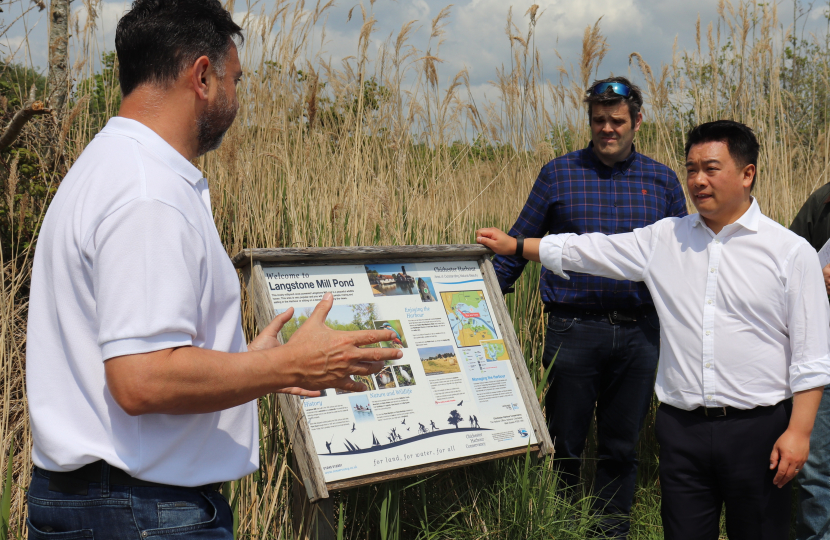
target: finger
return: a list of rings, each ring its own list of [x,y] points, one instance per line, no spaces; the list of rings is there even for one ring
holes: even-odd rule
[[[787,471],[784,477],[780,483],[778,487],[781,488],[785,487],[786,485],[794,479],[797,473],[794,467],[790,466]]]
[[[352,365],[350,370],[352,375],[362,375],[366,376],[380,372],[384,367],[385,365],[383,361],[377,362],[361,362]]]
[[[492,249],[496,246],[497,242],[489,237],[481,235],[477,235],[476,242],[485,246]]]
[[[359,346],[369,345],[383,341],[390,341],[395,337],[395,333],[387,330],[364,330],[360,331],[356,331],[350,332],[350,336],[354,345]]]
[[[359,348],[357,355],[352,361],[353,363],[368,362],[379,362],[399,359],[403,357],[403,350],[392,348]]]
[[[335,388],[352,392],[362,392],[368,390],[368,386],[363,383],[354,380],[348,377],[338,380],[333,383],[332,387]]]
[[[294,307],[289,307],[287,310],[277,315],[274,318],[263,331],[273,335],[276,335],[288,321],[292,318],[294,311]]]
[[[307,397],[319,397],[323,394],[319,391],[308,390],[298,387],[287,387],[285,388],[276,389],[276,393],[280,393],[300,396]]]
[[[777,446],[774,446],[770,458],[770,470],[774,469],[778,466],[779,456],[779,451]]]
[[[774,485],[780,488],[785,485],[795,476],[793,464],[785,458],[782,458],[779,464],[777,472],[773,480]]]
[[[331,292],[326,292],[309,317],[309,320],[312,319],[323,324],[331,309],[333,304],[333,296]]]

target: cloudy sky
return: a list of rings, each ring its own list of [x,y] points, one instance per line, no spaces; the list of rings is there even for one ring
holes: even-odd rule
[[[536,46],[542,52],[547,77],[554,78],[561,63],[554,51],[561,55],[567,69],[578,60],[584,28],[602,18],[600,25],[610,47],[598,75],[631,73],[637,81],[642,79],[636,69],[629,71],[628,54],[637,51],[654,68],[670,61],[675,37],[681,50],[695,48],[695,23],[699,15],[704,29],[710,21],[717,21],[717,0],[667,0],[660,2],[636,0],[457,0],[451,9],[439,55],[445,61],[437,67],[443,83],[462,68],[468,69],[471,83],[478,93],[485,91],[498,66],[509,62],[509,42],[504,32],[508,11],[512,6],[513,20],[522,32],[526,32],[528,19],[525,13],[532,4],[538,4],[540,14],[536,31]],[[430,21],[449,3],[444,0],[378,0],[372,5],[366,0],[363,7],[372,11],[378,22],[373,37],[376,44],[397,33],[406,21],[418,20],[411,42],[420,49],[426,49],[430,32]],[[30,61],[44,71],[46,64],[46,13],[35,10],[0,39],[0,54],[7,56],[16,50],[15,59]],[[361,23],[360,8],[353,0],[338,0],[328,14],[323,54],[336,60],[356,52]],[[105,0],[99,6],[99,32],[103,48],[112,49],[115,23],[129,4],[123,0]],[[812,12],[800,18],[798,24],[799,32],[824,32],[827,25],[825,0],[816,0]],[[779,4],[779,17],[783,28],[793,23],[793,3],[789,0]],[[10,9],[0,0],[0,5],[6,10],[0,16],[7,23],[19,14],[21,7],[31,7],[29,0],[15,0],[20,3]],[[275,0],[258,0],[252,8],[254,12],[271,12]],[[247,10],[245,0],[236,0],[234,10],[237,19]],[[86,10],[81,0],[75,0],[72,5],[83,21]],[[27,30],[29,34],[30,51],[19,49]],[[347,13],[357,5],[349,22]]]

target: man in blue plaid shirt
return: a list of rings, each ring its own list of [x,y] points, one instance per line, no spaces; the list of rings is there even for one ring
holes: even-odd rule
[[[651,401],[659,351],[659,322],[645,284],[572,273],[568,281],[542,268],[539,290],[549,319],[543,360],[545,367],[555,358],[545,403],[550,432],[555,442],[556,463],[566,487],[573,488],[579,480],[580,460],[595,407],[598,439],[595,490],[597,508],[606,514],[603,533],[610,538],[627,538],[637,468],[636,443]],[[522,238],[562,233],[625,233],[651,224],[664,218],[687,215],[685,196],[675,173],[668,167],[636,152],[632,140],[642,124],[642,96],[640,90],[623,76],[596,81],[586,93],[592,137],[588,147],[554,159],[543,168],[510,235],[519,238],[517,252],[521,250]],[[495,256],[494,263],[503,292],[507,292],[522,272],[527,261],[521,256]]]

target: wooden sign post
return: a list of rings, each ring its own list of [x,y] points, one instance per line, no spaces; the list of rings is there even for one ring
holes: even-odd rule
[[[396,332],[393,341],[381,345],[402,348],[404,356],[373,377],[359,377],[370,389],[357,394],[328,389],[321,398],[303,398],[279,394],[279,403],[286,423],[307,503],[294,509],[309,523],[317,517],[317,539],[333,535],[333,513],[329,498],[330,492],[522,454],[530,450],[545,456],[554,448],[490,259],[491,251],[479,245],[436,245],[426,246],[256,249],[240,251],[232,260],[243,272],[258,327],[263,328],[279,313],[294,306],[294,318],[284,327],[281,339],[288,339],[326,292],[333,292],[335,301],[326,323],[338,329],[387,329]]]

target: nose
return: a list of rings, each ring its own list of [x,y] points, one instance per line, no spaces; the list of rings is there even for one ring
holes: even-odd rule
[[[706,184],[706,179],[705,175],[693,172],[689,172],[687,175],[687,183],[689,186],[704,187]]]

